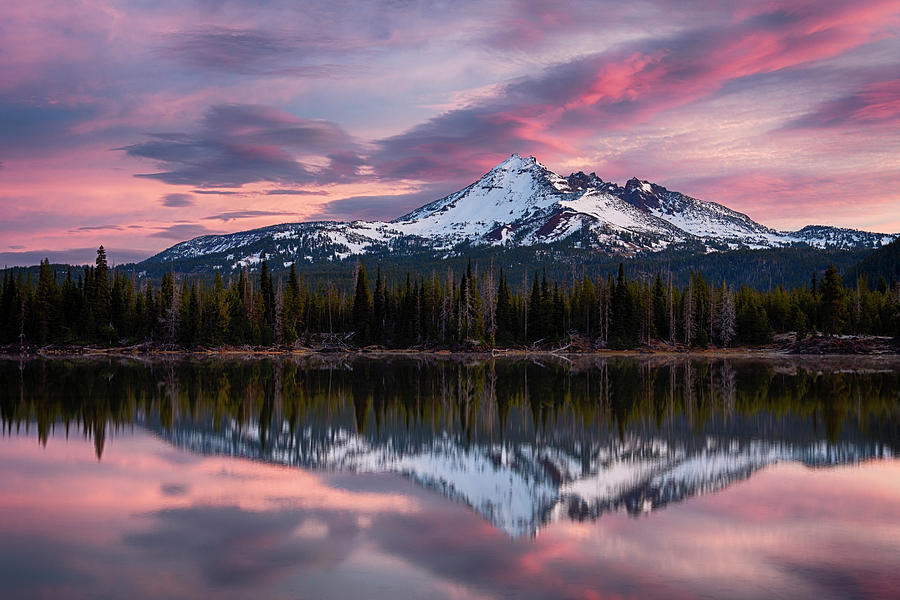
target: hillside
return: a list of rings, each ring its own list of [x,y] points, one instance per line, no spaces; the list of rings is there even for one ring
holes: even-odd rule
[[[858,277],[865,277],[871,286],[882,285],[882,278],[886,284],[900,280],[900,238],[869,253],[861,260],[847,271],[845,275],[845,281],[849,284],[854,284]]]

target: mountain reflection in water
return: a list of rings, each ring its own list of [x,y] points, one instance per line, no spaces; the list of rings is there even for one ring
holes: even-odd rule
[[[551,520],[592,520],[610,511],[649,512],[696,495],[720,490],[775,462],[795,462],[811,467],[827,467],[893,456],[900,444],[900,374],[889,364],[865,362],[862,368],[837,370],[831,365],[802,361],[587,358],[572,362],[544,358],[532,360],[460,360],[402,357],[329,359],[315,357],[295,359],[130,360],[122,359],[0,361],[4,389],[0,409],[4,429],[10,433],[34,428],[42,443],[60,428],[92,438],[99,459],[107,436],[137,425],[192,453],[234,456],[313,469],[397,473],[470,507],[512,537],[533,535]]]

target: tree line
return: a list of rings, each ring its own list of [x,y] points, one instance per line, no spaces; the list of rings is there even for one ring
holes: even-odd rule
[[[355,285],[349,290],[328,281],[309,284],[292,267],[286,277],[273,277],[264,259],[256,274],[243,270],[226,282],[217,272],[212,283],[166,273],[158,285],[109,268],[102,245],[93,264],[75,277],[69,269],[61,283],[47,260],[42,261],[36,283],[30,275],[6,273],[0,288],[0,343],[7,345],[96,344],[115,346],[148,342],[189,348],[233,345],[280,346],[331,344],[359,347],[378,345],[391,348],[556,347],[578,339],[596,348],[628,349],[656,342],[696,347],[768,344],[776,333],[797,332],[798,338],[817,332],[827,335],[848,333],[900,336],[900,284],[880,280],[873,290],[862,276],[853,287],[845,287],[835,267],[828,268],[820,282],[814,273],[809,284],[788,290],[780,286],[768,291],[708,282],[700,272],[692,272],[686,286],[674,285],[672,275],[661,272],[652,277],[629,278],[621,263],[616,276],[573,276],[558,281],[541,270],[514,282],[502,270],[470,263],[463,272],[412,274],[390,282],[377,267],[373,278],[364,262],[356,267]]]

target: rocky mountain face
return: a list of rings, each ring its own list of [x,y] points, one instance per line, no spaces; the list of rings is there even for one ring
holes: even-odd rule
[[[643,180],[631,179],[621,186],[581,172],[562,177],[532,158],[513,155],[470,186],[388,222],[341,222],[329,221],[283,224],[233,234],[203,236],[176,245],[145,261],[149,263],[190,263],[194,269],[213,268],[228,271],[257,265],[265,255],[274,269],[297,263],[344,260],[354,256],[391,256],[424,253],[437,257],[461,254],[473,247],[521,248],[526,247],[572,248],[600,254],[630,256],[682,248],[686,251],[705,253],[743,248],[758,249],[800,246],[835,249],[877,248],[899,237],[895,234],[882,234],[824,226],[808,226],[795,232],[774,230],[720,204],[699,200]]]

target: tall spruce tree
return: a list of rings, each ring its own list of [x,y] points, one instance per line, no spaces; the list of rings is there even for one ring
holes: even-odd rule
[[[382,272],[379,264],[376,274],[376,281],[373,302],[372,334],[375,341],[381,344],[385,344],[385,318],[386,308],[385,287]]]
[[[542,298],[541,287],[537,272],[535,272],[527,309],[527,342],[534,342],[542,340],[546,336],[543,328],[544,320],[543,314],[544,310]]]
[[[510,293],[503,270],[501,269],[499,275],[499,284],[497,293],[496,310],[495,310],[497,325],[496,338],[496,344],[502,347],[510,346],[514,343],[515,327],[516,319],[511,302]]]
[[[357,270],[356,285],[353,304],[353,324],[356,343],[361,345],[369,343],[372,320],[372,296],[369,284],[365,263],[364,262],[359,265]]]
[[[58,286],[48,259],[44,259],[40,265],[39,277],[36,298],[37,325],[36,338],[37,343],[42,344],[48,343],[57,330]]]
[[[842,333],[847,317],[847,311],[845,302],[846,294],[842,282],[833,263],[826,271],[824,280],[821,285],[820,304],[821,317],[823,332],[828,336]]]
[[[93,276],[93,286],[91,301],[91,306],[94,323],[97,328],[97,332],[101,338],[109,338],[113,334],[110,322],[110,290],[109,271],[107,257],[104,247],[100,245],[97,251]]]
[[[633,303],[631,295],[628,289],[628,283],[625,275],[623,263],[620,263],[611,301],[611,322],[609,344],[612,348],[620,349],[634,347],[638,332],[633,313]]]

